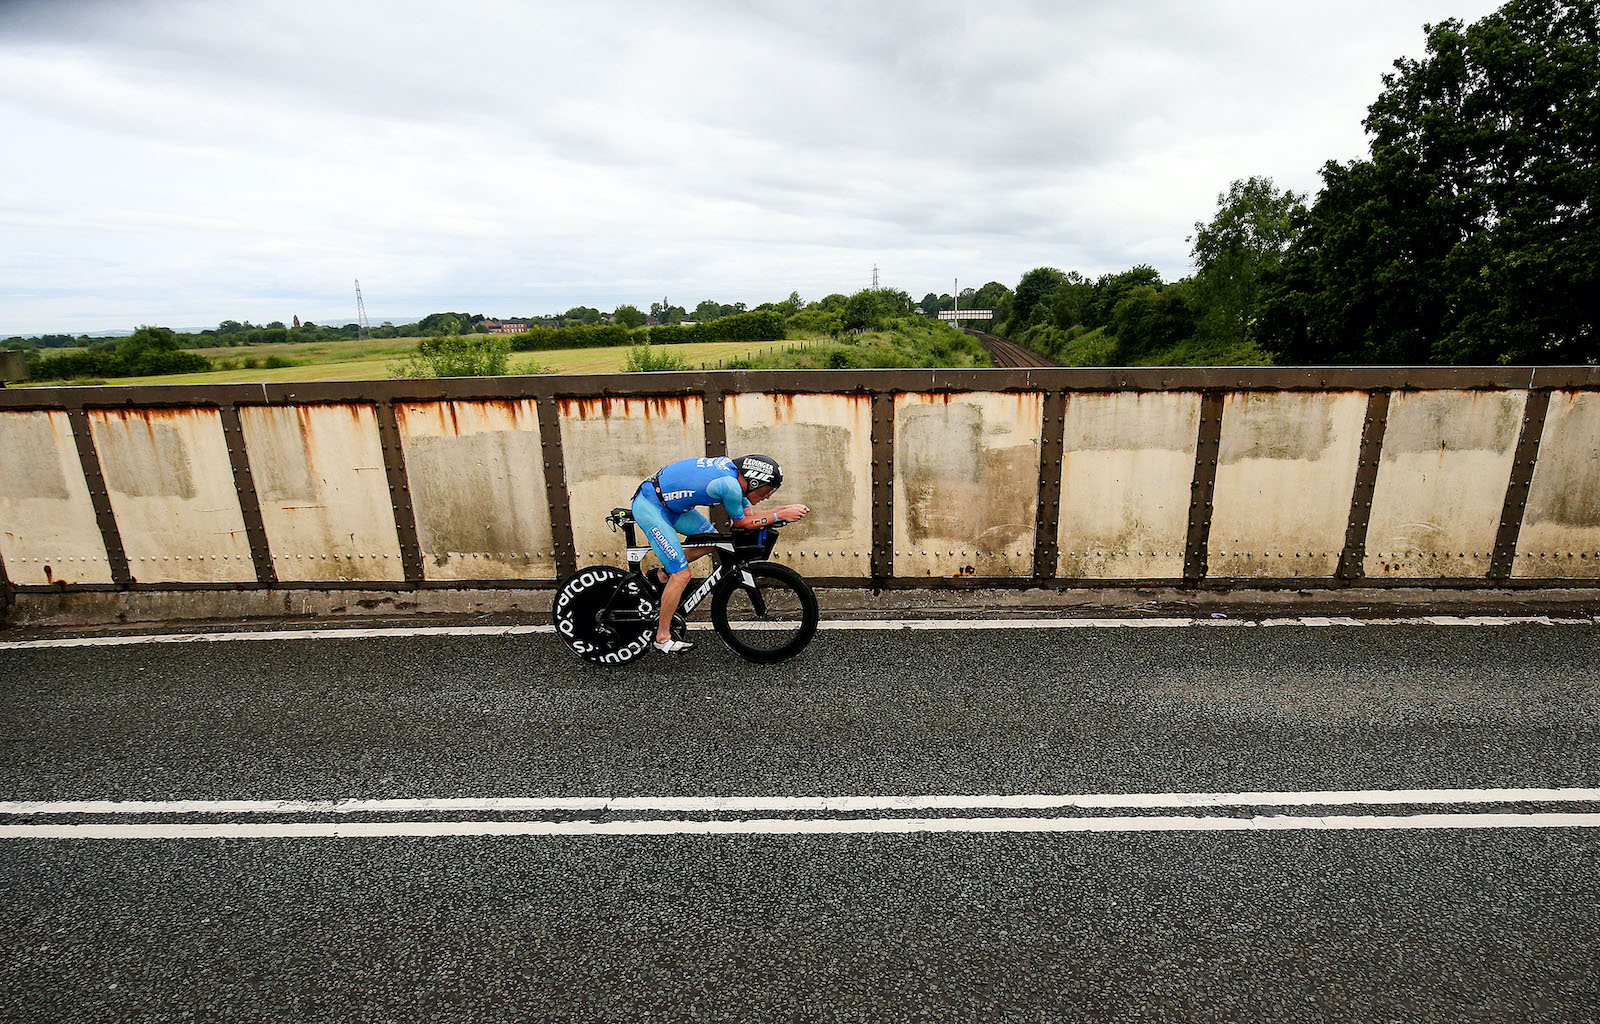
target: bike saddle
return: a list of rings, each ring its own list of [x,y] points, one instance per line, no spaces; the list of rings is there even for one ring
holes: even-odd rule
[[[626,508],[614,508],[606,518],[606,522],[614,528],[619,525],[625,525],[634,522],[630,509]]]

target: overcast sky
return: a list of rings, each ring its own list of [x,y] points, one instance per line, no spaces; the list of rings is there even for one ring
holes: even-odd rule
[[[997,280],[1014,287],[1023,271],[1042,264],[1092,275],[1149,262],[1170,280],[1191,272],[1187,239],[1232,180],[1254,174],[1314,194],[1322,162],[1365,155],[1361,119],[1395,58],[1423,54],[1423,23],[1482,17],[1498,5],[1474,0],[1167,0],[1144,2],[760,2],[332,2],[0,1],[0,131],[10,155],[0,168],[0,334],[125,329],[147,322],[193,330],[226,320],[352,322],[358,277],[373,324],[445,309],[499,316],[537,315],[581,305],[762,301],[853,292],[879,279],[916,297]]]

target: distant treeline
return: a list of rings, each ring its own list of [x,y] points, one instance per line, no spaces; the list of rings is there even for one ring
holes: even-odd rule
[[[175,332],[167,328],[143,326],[126,338],[97,345],[84,352],[53,356],[40,356],[37,350],[30,351],[28,364],[30,378],[38,380],[69,380],[110,378],[200,372],[212,369],[211,361],[196,353],[182,350]]]

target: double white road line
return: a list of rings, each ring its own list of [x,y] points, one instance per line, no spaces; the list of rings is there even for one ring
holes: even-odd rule
[[[529,797],[307,801],[285,800],[0,802],[0,839],[254,839],[503,836],[836,835],[841,834],[1286,831],[1291,830],[1406,830],[1600,827],[1600,788],[1520,789],[1489,789],[1139,794],[842,796],[822,797]],[[1387,808],[1403,808],[1410,813],[1318,814],[1255,813],[1205,814],[1206,809],[1279,812],[1286,808]],[[1561,806],[1563,810],[1504,810],[1513,805]],[[494,819],[460,819],[461,814],[496,815]],[[1092,813],[1107,810],[1142,812],[1115,816]],[[1458,810],[1488,806],[1494,811]]]

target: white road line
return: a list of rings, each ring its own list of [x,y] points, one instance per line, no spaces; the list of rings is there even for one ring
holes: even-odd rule
[[[866,819],[638,820],[606,822],[474,821],[436,822],[337,822],[0,825],[0,839],[206,839],[365,838],[510,836],[826,835],[831,834],[1156,832],[1496,829],[1541,828],[1600,828],[1600,814],[1440,814],[1375,816],[1173,817],[1144,816],[1092,818],[870,818]]]
[[[1152,629],[1206,627],[1375,627],[1416,625],[1454,627],[1486,627],[1530,624],[1592,626],[1600,623],[1600,616],[1559,618],[1544,616],[1435,616],[1363,619],[1347,617],[1308,616],[1279,618],[1044,618],[825,620],[818,625],[823,630],[852,631],[930,630],[963,631],[1004,629]],[[506,636],[554,633],[551,625],[522,625],[514,626],[468,626],[347,628],[234,632],[123,635],[0,641],[0,650],[185,643],[461,636]],[[772,625],[780,629],[793,628],[788,625]]]
[[[19,641],[0,642],[0,650],[13,649],[94,646],[118,646],[153,643],[193,643],[239,641],[269,641],[362,638],[399,638],[441,636],[501,636],[554,633],[552,625],[504,626],[397,627],[287,630],[272,631],[118,635],[69,638],[48,638]]]
[[[1484,788],[1345,791],[1286,791],[1117,794],[970,794],[790,796],[429,798],[324,800],[26,801],[0,802],[0,815],[265,814],[331,814],[455,812],[496,813],[565,812],[571,811],[698,814],[766,812],[792,813],[953,810],[1150,809],[1237,806],[1360,806],[1531,803],[1600,803],[1600,788]]]

